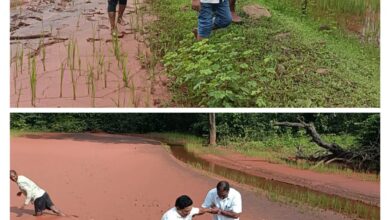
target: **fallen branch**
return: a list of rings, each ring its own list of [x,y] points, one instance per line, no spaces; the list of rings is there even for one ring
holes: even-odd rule
[[[328,143],[322,140],[320,136],[316,130],[314,124],[312,123],[307,123],[301,120],[300,121],[299,123],[293,122],[273,122],[274,125],[281,126],[296,127],[303,128],[306,130],[307,134],[311,136],[312,137],[312,141],[321,147],[327,150],[336,155],[343,155],[347,153],[344,149],[337,144],[335,143]]]
[[[43,34],[38,34],[23,36],[10,36],[10,40],[21,40],[30,39],[34,39],[45,38],[50,37],[53,35],[50,33],[41,33]]]

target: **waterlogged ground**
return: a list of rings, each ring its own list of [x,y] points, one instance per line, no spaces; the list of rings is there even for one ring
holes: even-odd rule
[[[169,97],[166,87],[166,80],[164,76],[157,74],[159,68],[156,61],[151,61],[151,54],[145,43],[143,34],[148,31],[140,26],[143,22],[150,21],[153,17],[145,13],[146,6],[139,1],[129,1],[125,13],[125,18],[130,21],[129,25],[119,27],[123,37],[118,40],[119,55],[115,57],[115,49],[110,32],[109,23],[106,12],[107,0],[96,0],[92,1],[78,0],[69,1],[65,0],[30,0],[21,6],[11,9],[11,107],[153,107],[167,105]]]
[[[200,173],[177,160],[158,142],[143,138],[131,136],[102,134],[87,134],[53,134],[31,135],[11,138],[11,168],[16,170],[32,179],[43,188],[48,191],[55,204],[66,213],[74,216],[69,218],[57,217],[47,213],[39,219],[68,219],[99,220],[116,219],[120,220],[131,219],[153,220],[160,219],[162,214],[172,206],[176,197],[187,193],[194,201],[194,206],[200,206],[208,190],[214,187],[220,179]],[[244,211],[241,218],[246,220],[299,219],[303,220],[322,219],[350,219],[329,211],[312,210],[306,207],[296,207],[272,201],[248,188],[232,182],[232,186],[242,193]],[[16,197],[17,186],[11,182],[10,209],[12,220],[36,219],[32,214],[34,208],[30,205],[25,211],[18,208],[23,202],[23,198]],[[209,220],[211,216],[206,215],[195,218],[199,220]]]

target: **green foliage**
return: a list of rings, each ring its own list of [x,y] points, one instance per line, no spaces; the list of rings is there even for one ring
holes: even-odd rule
[[[162,57],[167,73],[171,79],[171,87],[177,102],[185,106],[208,107],[298,107],[379,106],[379,52],[378,48],[362,44],[357,40],[338,33],[330,33],[318,32],[319,23],[311,20],[303,20],[298,17],[282,14],[277,11],[272,11],[273,17],[255,22],[246,18],[243,25],[233,25],[225,29],[214,31],[210,40],[196,42],[190,32],[197,22],[195,12],[179,9],[186,7],[189,2],[184,0],[162,1],[153,1],[153,6],[160,19],[154,23],[151,29],[150,41],[153,52]],[[321,73],[320,69],[326,69],[325,73]],[[177,21],[172,26],[172,20]]]
[[[219,106],[225,107],[240,106],[254,106],[263,107],[265,104],[260,95],[262,92],[259,85],[256,81],[252,81],[248,82],[248,78],[254,78],[253,70],[249,67],[250,57],[257,57],[259,53],[241,46],[244,43],[245,37],[236,37],[230,34],[225,35],[221,37],[221,42],[211,43],[207,40],[197,42],[193,43],[193,35],[189,34],[180,44],[182,45],[177,51],[168,53],[164,58],[164,63],[172,80],[172,87],[176,93],[177,100],[182,103],[188,103],[187,105],[216,107]]]

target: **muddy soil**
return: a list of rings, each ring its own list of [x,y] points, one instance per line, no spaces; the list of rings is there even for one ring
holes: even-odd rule
[[[131,136],[88,133],[84,134],[45,134],[11,138],[11,168],[32,179],[49,193],[55,204],[65,212],[74,217],[58,217],[47,213],[39,219],[74,219],[97,220],[134,219],[151,220],[160,219],[162,214],[172,206],[177,196],[186,194],[193,198],[195,206],[199,206],[202,202],[207,191],[215,186],[219,180],[211,176],[201,173],[175,159],[160,143],[152,140]],[[243,213],[241,219],[246,220],[279,219],[349,219],[332,212],[316,211],[308,208],[291,206],[274,202],[244,186],[238,185],[232,182],[232,186],[241,192],[243,199]],[[10,208],[11,219],[37,219],[32,216],[33,210],[32,204],[25,211],[18,208],[23,202],[23,198],[15,196],[18,189],[15,183],[11,183]],[[211,215],[204,215],[195,219],[202,220],[211,219]]]
[[[200,156],[209,162],[231,168],[240,170],[253,175],[301,186],[318,191],[324,192],[332,195],[336,195],[354,200],[362,201],[369,204],[380,206],[380,182],[366,181],[360,180],[356,178],[335,174],[320,173],[308,170],[303,170],[290,167],[286,165],[273,163],[257,158],[247,156],[221,148],[219,148],[223,153],[219,155],[213,155],[209,154]]]
[[[125,19],[130,23],[124,26],[119,26],[120,38],[118,39],[121,56],[115,56],[115,49],[106,10],[107,6],[107,0],[96,0],[92,1],[78,0],[69,1],[65,0],[30,0],[21,7],[11,8],[11,81],[11,107],[156,107],[170,105],[170,96],[166,87],[167,78],[159,73],[161,69],[156,59],[151,53],[145,38],[147,31],[147,23],[156,18],[148,13],[148,6],[141,1],[129,0],[125,13]],[[33,95],[31,75],[33,67],[33,59],[35,59],[36,67],[36,89],[35,96]]]

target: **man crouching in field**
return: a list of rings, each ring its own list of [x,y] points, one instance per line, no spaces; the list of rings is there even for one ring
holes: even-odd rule
[[[42,215],[44,210],[47,209],[52,211],[56,214],[60,216],[67,216],[55,207],[49,196],[49,194],[39,187],[32,181],[26,177],[18,174],[15,170],[10,170],[10,179],[17,184],[20,190],[17,194],[18,197],[24,194],[26,198],[24,203],[20,209],[24,209],[30,202],[34,204],[35,214],[33,215],[38,216]]]

